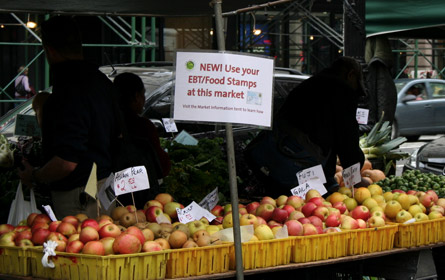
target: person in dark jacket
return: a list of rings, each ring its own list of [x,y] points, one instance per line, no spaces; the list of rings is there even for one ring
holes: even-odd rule
[[[130,136],[140,139],[145,139],[147,146],[140,149],[140,153],[144,153],[148,147],[155,152],[146,155],[146,158],[155,155],[154,161],[159,169],[151,170],[147,170],[150,184],[150,189],[143,190],[138,192],[136,197],[134,197],[137,209],[142,209],[147,201],[154,198],[159,192],[158,180],[168,175],[171,167],[170,159],[167,152],[162,149],[156,127],[149,119],[140,115],[143,111],[145,103],[145,87],[140,77],[132,73],[127,72],[117,75],[113,82],[117,90],[119,105],[123,116],[125,128]],[[128,195],[123,195],[118,198],[124,204],[132,204],[132,197]]]
[[[361,66],[356,60],[350,57],[340,57],[330,66],[319,73],[304,81],[291,92],[275,120],[273,129],[294,129],[306,135],[311,143],[318,147],[318,164],[322,164],[324,173],[327,180],[326,187],[330,193],[338,187],[334,177],[338,157],[343,167],[346,168],[358,163],[363,167],[364,156],[359,144],[359,132],[356,117],[358,98],[365,94]],[[303,166],[303,170],[312,166]]]
[[[103,73],[99,72],[98,67],[83,60],[81,37],[77,24],[72,18],[64,16],[56,16],[42,23],[41,29],[42,35],[42,42],[50,69],[53,88],[52,94],[47,98],[42,111],[42,142],[44,158],[46,162],[42,167],[35,169],[24,160],[25,169],[18,171],[23,183],[30,186],[39,185],[46,185],[51,192],[54,213],[60,219],[65,216],[83,213],[94,219],[98,212],[96,200],[84,192],[94,162],[97,166],[98,191],[111,172],[112,163],[111,142],[116,135],[112,98],[114,91],[113,84]],[[101,208],[101,213],[110,213],[113,207],[109,207],[108,212]]]

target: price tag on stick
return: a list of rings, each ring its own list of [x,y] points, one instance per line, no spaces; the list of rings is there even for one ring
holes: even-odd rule
[[[345,186],[349,188],[353,188],[354,185],[360,182],[361,182],[360,167],[360,163],[356,163],[356,164],[344,169],[342,173],[343,175],[343,179],[345,183]]]
[[[315,180],[310,180],[304,183],[299,185],[291,190],[292,195],[299,196],[305,199],[306,194],[312,189],[318,190],[317,191],[321,194],[319,195],[323,195],[328,192],[327,191],[322,182],[318,179],[313,179]]]
[[[145,166],[138,166],[125,169],[116,173],[114,177],[114,182],[113,186],[115,195],[119,195],[131,192],[134,192],[150,188],[147,172]]]
[[[183,209],[179,209],[179,208],[176,209],[178,216],[178,220],[182,223],[187,223],[193,221],[198,220],[204,217],[210,222],[217,217],[215,217],[215,216],[205,209],[200,206],[195,202],[193,200],[193,202]]]
[[[202,207],[209,211],[211,211],[217,204],[219,200],[218,193],[218,188],[215,188],[214,190],[205,197],[204,198],[199,204]]]
[[[300,185],[310,180],[319,179],[323,184],[326,183],[326,179],[323,170],[322,165],[316,165],[316,166],[309,168],[303,170],[296,173],[297,178]]]

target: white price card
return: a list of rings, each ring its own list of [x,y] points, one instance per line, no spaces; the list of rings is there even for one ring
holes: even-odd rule
[[[57,221],[57,219],[50,205],[42,205],[42,206],[52,221]]]
[[[306,195],[309,190],[313,189],[317,190],[320,194],[320,195],[324,195],[327,191],[322,182],[318,179],[313,179],[299,185],[291,190],[291,193],[296,196],[298,196],[304,199]]]
[[[200,206],[195,202],[194,201],[186,207],[182,209],[178,208],[176,209],[178,216],[178,220],[182,223],[187,223],[193,221],[198,220],[204,217],[210,222],[216,218],[215,216],[205,209]]]
[[[217,204],[219,200],[218,193],[218,188],[216,187],[212,192],[207,195],[203,199],[199,204],[202,207],[209,211],[211,211]]]
[[[114,177],[114,184],[113,184],[115,195],[119,195],[127,193],[134,192],[150,188],[147,172],[145,166],[138,166],[125,169],[116,173]]]
[[[114,175],[112,172],[105,182],[100,188],[99,192],[98,193],[98,197],[101,203],[105,210],[108,210],[109,206],[115,201],[116,197],[114,191],[113,183],[114,181]]]
[[[356,184],[360,182],[361,182],[360,167],[360,163],[357,163],[353,165],[347,168],[346,168],[342,171],[343,177],[344,182],[346,187],[351,188]]]
[[[303,184],[308,181],[310,180],[319,179],[323,184],[326,183],[326,179],[323,170],[322,165],[316,165],[316,166],[309,168],[303,170],[296,173],[299,185]]]
[[[173,133],[178,132],[177,126],[176,125],[174,119],[170,118],[162,118],[162,119],[166,132]]]
[[[368,119],[369,111],[368,109],[358,108],[357,107],[356,116],[357,122],[360,124],[366,124],[368,123]]]

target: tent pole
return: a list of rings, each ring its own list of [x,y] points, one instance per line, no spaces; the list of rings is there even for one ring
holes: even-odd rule
[[[226,123],[226,141],[228,161],[230,189],[231,203],[232,207],[233,229],[235,245],[236,274],[238,280],[244,279],[243,269],[241,240],[240,227],[239,210],[238,195],[236,177],[235,156],[234,152],[233,131],[231,123]],[[222,7],[221,9],[222,0],[213,0],[212,2],[214,9],[218,51],[225,51],[225,46],[224,31],[222,19]]]

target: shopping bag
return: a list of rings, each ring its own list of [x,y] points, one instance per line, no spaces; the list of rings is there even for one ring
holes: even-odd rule
[[[35,200],[35,197],[33,189],[30,189],[30,201],[26,201],[23,194],[21,181],[19,183],[15,198],[12,202],[9,214],[7,223],[13,225],[18,225],[21,221],[26,220],[29,214],[34,213],[41,213],[37,208]]]

